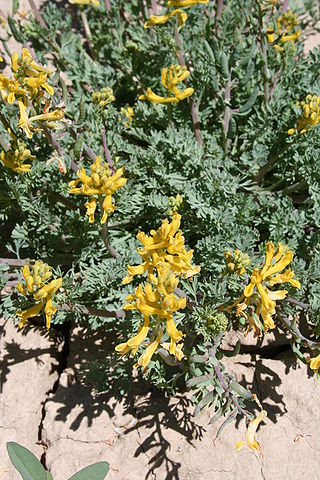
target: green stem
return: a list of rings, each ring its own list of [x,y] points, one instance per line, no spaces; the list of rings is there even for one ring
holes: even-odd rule
[[[268,64],[267,51],[267,47],[265,39],[262,12],[261,6],[259,0],[257,0],[258,13],[259,19],[259,32],[261,49],[264,61],[263,66],[264,88],[264,96],[265,104],[267,104],[269,100],[270,96],[269,88],[268,75]]]

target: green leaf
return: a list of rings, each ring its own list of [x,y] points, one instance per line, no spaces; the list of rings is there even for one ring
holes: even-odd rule
[[[53,478],[50,472],[46,471],[47,479],[48,480],[53,480]]]
[[[196,406],[194,410],[194,416],[197,416],[203,408],[211,402],[213,401],[216,396],[216,395],[215,391],[209,391],[204,397]]]
[[[249,112],[255,103],[259,93],[259,87],[257,86],[255,86],[253,90],[251,95],[245,104],[240,107],[238,114],[245,114],[249,113]]]
[[[235,380],[231,380],[229,386],[232,391],[236,393],[241,397],[247,400],[254,400],[254,398],[251,392],[250,392],[237,382]]]
[[[69,480],[104,480],[109,470],[109,464],[106,462],[102,461],[91,465],[83,469],[71,477]]]
[[[7,447],[8,453],[11,461],[14,466],[22,476],[23,480],[48,480],[47,473],[43,466],[39,461],[29,450],[15,442],[8,442]]]
[[[234,348],[235,349],[230,350],[226,350],[222,349],[220,350],[223,355],[227,357],[232,357],[238,354],[240,350],[241,344],[240,340],[238,340]]]

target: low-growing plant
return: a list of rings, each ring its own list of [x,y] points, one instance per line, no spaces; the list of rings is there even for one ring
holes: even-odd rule
[[[212,422],[226,416],[218,432],[239,415],[246,418],[248,447],[260,450],[254,435],[266,413],[255,394],[239,384],[225,368],[223,358],[239,354],[240,342],[232,349],[225,344],[226,333],[233,329],[260,337],[280,327],[291,334],[293,352],[317,374],[320,367],[319,314],[320,219],[319,160],[320,85],[318,71],[319,50],[303,53],[307,28],[314,27],[320,15],[311,0],[301,4],[269,0],[170,0],[166,1],[72,0],[68,6],[46,5],[40,13],[36,8],[25,18],[14,0],[13,15],[3,20],[1,41],[10,72],[0,74],[1,212],[1,232],[4,239],[1,263],[1,284],[6,287],[0,310],[5,316],[18,318],[20,328],[43,313],[48,328],[67,322],[90,325],[92,330],[104,329],[112,333],[106,349],[108,362],[93,366],[90,376],[106,391],[121,378],[122,392],[128,384],[132,367],[154,385],[173,394],[180,388],[192,390],[196,413],[206,406],[212,409]],[[11,52],[8,41],[12,36],[23,46],[20,51]],[[252,414],[256,402],[261,413]]]

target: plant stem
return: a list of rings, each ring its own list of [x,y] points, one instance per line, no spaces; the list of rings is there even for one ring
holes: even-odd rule
[[[114,165],[112,161],[111,155],[109,149],[107,145],[106,138],[106,131],[105,126],[102,132],[102,138],[104,151],[106,159],[110,168],[113,173],[115,173],[116,170]]]
[[[43,127],[42,126],[43,130],[45,136],[49,142],[56,150],[62,158],[65,158],[65,154],[61,146],[58,142],[53,134],[44,126]],[[78,165],[71,159],[70,160],[70,165],[72,170],[76,173],[79,169]]]
[[[38,9],[34,1],[35,0],[29,0],[29,2],[30,6],[34,13],[34,15],[37,20],[42,27],[48,30],[48,27],[46,23],[42,17],[39,10]]]
[[[88,22],[86,14],[84,10],[81,10],[80,13],[81,18],[84,29],[85,35],[87,40],[90,53],[93,60],[97,59],[96,58],[96,55],[93,47],[92,36],[90,28]]]
[[[312,309],[311,305],[309,305],[305,303],[299,301],[295,299],[290,297],[286,297],[284,300],[286,301],[284,302],[290,303],[296,305],[309,312],[310,313],[312,313]]]
[[[110,12],[111,10],[111,5],[110,0],[105,0],[105,5],[107,12]]]
[[[102,237],[105,245],[107,249],[111,256],[112,257],[121,260],[121,256],[114,248],[111,244],[109,239],[108,226],[108,217],[106,221],[102,226]],[[102,213],[103,211],[103,200],[99,198],[99,204],[101,211]]]
[[[0,265],[8,264],[6,265],[13,267],[23,267],[23,266],[28,264],[28,265],[32,264],[32,261],[27,259],[22,260],[18,259],[4,258],[0,258]]]
[[[229,77],[225,87],[224,97],[225,105],[225,109],[223,119],[223,128],[225,136],[225,153],[227,153],[228,152],[230,143],[228,137],[227,139],[228,134],[230,121],[231,117],[231,111],[229,106],[231,87],[231,78]]]
[[[88,315],[92,315],[105,318],[125,318],[126,314],[127,313],[123,310],[119,310],[109,311],[88,306],[77,304],[71,307],[71,306],[67,304],[63,304],[60,308],[63,310],[68,311],[75,311]]]
[[[189,103],[194,130],[196,141],[200,147],[203,143],[200,127],[198,112],[198,110],[191,96],[189,99]],[[175,28],[175,38],[176,44],[178,48],[177,53],[178,61],[181,66],[186,66],[186,65],[182,48],[182,44],[181,39],[179,34],[178,25],[176,21]]]
[[[268,74],[268,67],[267,48],[264,33],[263,19],[262,14],[262,10],[260,5],[259,0],[257,0],[258,13],[259,19],[259,32],[261,49],[263,57],[264,62],[263,65],[264,87],[264,96],[265,104],[267,104],[269,100],[270,95],[269,91]]]
[[[267,163],[262,167],[261,168],[258,173],[254,180],[257,182],[261,181],[265,176],[271,169],[271,168],[277,160],[279,156],[287,150],[290,146],[290,144],[286,143],[275,153],[274,154],[270,154]]]
[[[228,386],[226,382],[219,366],[219,363],[214,354],[212,355],[211,350],[209,355],[214,357],[213,367],[217,377],[220,385],[228,395],[238,412],[240,414],[244,416],[249,420],[250,420],[250,418],[246,411],[241,407],[238,401],[236,396],[232,393]]]
[[[301,180],[301,181],[282,189],[281,193],[284,195],[289,195],[289,194],[297,192],[303,190],[307,187],[307,183],[305,179]]]
[[[289,330],[296,339],[298,339],[303,346],[312,349],[320,349],[320,342],[312,341],[314,340],[309,339],[303,335],[301,333],[297,327],[296,326],[292,326],[292,323],[289,318],[284,315],[279,314],[279,317],[282,322]]]

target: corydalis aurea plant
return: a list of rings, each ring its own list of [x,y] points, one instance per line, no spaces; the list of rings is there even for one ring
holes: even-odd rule
[[[91,172],[88,176],[83,166],[77,173],[78,179],[74,180],[69,183],[70,190],[69,191],[70,194],[79,194],[89,196],[90,198],[85,204],[90,223],[94,223],[94,216],[97,205],[97,196],[102,198],[101,206],[102,212],[101,224],[105,223],[108,217],[116,208],[112,201],[112,196],[115,192],[126,184],[127,179],[123,177],[124,172],[124,168],[119,168],[113,175],[109,167],[104,164],[100,155],[90,167]],[[80,182],[82,185],[78,186]]]
[[[160,96],[154,93],[151,88],[148,88],[145,94],[139,96],[139,100],[148,100],[154,103],[164,104],[167,103],[176,103],[189,97],[194,93],[194,89],[191,87],[186,88],[183,90],[178,89],[178,84],[182,83],[185,80],[190,76],[190,73],[185,66],[176,65],[172,65],[168,68],[163,68],[161,71],[161,82],[164,87],[168,90],[171,95],[167,97]]]
[[[297,127],[288,130],[288,134],[292,135],[296,133],[303,134],[307,132],[311,128],[317,125],[320,121],[320,96],[308,94],[305,99],[297,102],[296,106],[302,110],[302,116],[298,120]]]
[[[137,250],[144,262],[134,267],[129,265],[127,275],[123,280],[123,284],[131,283],[133,276],[147,274],[147,281],[143,287],[142,283],[136,288],[135,292],[127,297],[128,304],[123,307],[127,310],[137,310],[143,315],[144,323],[139,328],[137,334],[126,342],[118,345],[115,349],[122,355],[135,355],[140,345],[146,341],[149,334],[147,347],[139,358],[136,366],[141,366],[145,368],[160,345],[167,350],[180,361],[184,356],[182,349],[183,345],[181,341],[183,337],[183,332],[177,329],[174,321],[173,313],[186,307],[186,298],[179,298],[175,292],[181,277],[191,278],[200,271],[200,267],[191,265],[193,250],[186,250],[183,236],[180,229],[181,216],[175,212],[171,222],[164,220],[161,226],[157,231],[151,229],[150,236],[142,232],[138,233],[137,238],[144,247]],[[161,343],[165,329],[170,339],[170,343],[165,342]]]
[[[62,285],[62,278],[59,278],[52,280],[48,283],[49,280],[52,276],[52,271],[51,267],[42,261],[36,261],[34,265],[30,268],[27,264],[22,269],[23,283],[19,281],[16,286],[16,290],[29,302],[35,304],[27,309],[19,310],[15,313],[20,320],[19,327],[23,327],[28,319],[39,315],[42,310],[44,312],[46,319],[46,325],[49,330],[50,326],[51,318],[57,311],[57,308],[53,306],[52,297],[59,289]]]
[[[236,315],[244,317],[249,322],[248,331],[253,328],[255,335],[261,335],[262,329],[265,332],[275,327],[273,317],[276,310],[276,301],[284,299],[288,293],[287,290],[270,290],[274,285],[288,283],[295,288],[300,288],[301,284],[298,280],[294,278],[294,272],[289,268],[283,271],[293,260],[293,252],[284,245],[279,242],[276,249],[273,242],[266,242],[266,256],[262,267],[254,269],[249,283],[244,290],[243,295],[225,310],[231,313],[236,309]],[[260,315],[262,319],[262,325],[260,319]]]

